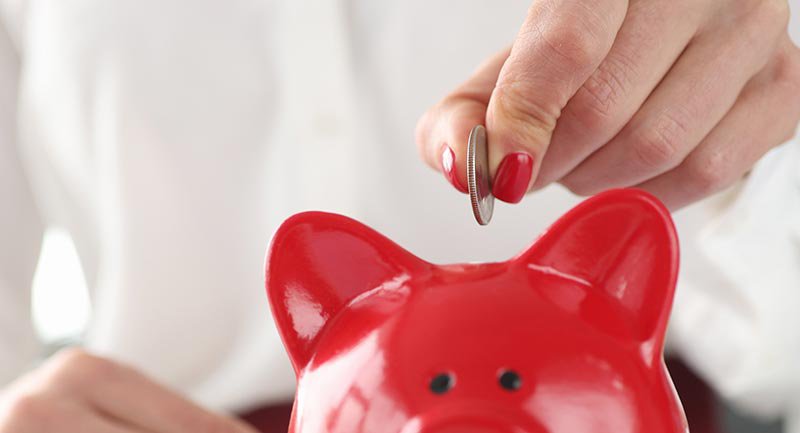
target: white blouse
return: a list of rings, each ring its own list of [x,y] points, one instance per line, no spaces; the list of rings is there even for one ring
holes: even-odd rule
[[[90,350],[131,364],[203,404],[227,411],[291,397],[294,379],[270,317],[262,280],[263,256],[272,232],[289,214],[308,209],[336,211],[364,221],[425,259],[437,262],[503,260],[520,250],[578,199],[557,186],[527,197],[520,206],[499,206],[488,229],[475,225],[466,198],[418,160],[413,135],[415,120],[485,58],[512,41],[531,0],[484,1],[262,0],[0,0],[0,385],[31,366],[40,349],[30,321],[30,284],[44,226],[61,226],[73,236],[92,292],[93,315],[85,341]],[[794,142],[771,153],[743,185],[677,214],[683,247],[683,268],[672,328],[672,344],[725,395],[770,415],[800,412],[800,158],[800,143]]]

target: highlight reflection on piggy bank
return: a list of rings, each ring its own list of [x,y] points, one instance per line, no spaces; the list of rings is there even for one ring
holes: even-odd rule
[[[590,198],[562,217],[526,251],[502,263],[437,265],[421,260],[369,228],[344,216],[315,212],[301,213],[287,220],[276,233],[268,256],[266,284],[273,314],[298,377],[298,391],[289,433],[685,433],[688,426],[663,361],[662,349],[678,268],[677,236],[667,211],[655,198],[638,190],[615,190]]]

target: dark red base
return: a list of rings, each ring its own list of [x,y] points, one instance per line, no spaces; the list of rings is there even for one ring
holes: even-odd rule
[[[286,404],[261,408],[254,410],[243,415],[242,419],[255,427],[262,433],[286,433],[288,430],[292,407],[291,402]]]
[[[681,361],[676,359],[672,359],[667,361],[669,371],[681,399],[687,418],[691,433],[723,433],[720,423],[720,411],[713,391]]]

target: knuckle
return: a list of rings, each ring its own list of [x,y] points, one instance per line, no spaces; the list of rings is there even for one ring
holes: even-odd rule
[[[50,379],[55,382],[62,385],[85,385],[86,382],[90,382],[106,380],[112,378],[116,375],[117,369],[115,364],[103,358],[92,355],[80,349],[72,348],[60,352],[53,358]]]
[[[70,365],[83,363],[87,359],[93,357],[89,353],[82,349],[77,347],[70,347],[59,351],[55,354],[53,358],[53,362],[60,365]]]
[[[635,135],[632,146],[633,162],[648,169],[663,170],[671,168],[681,161],[681,144],[685,139],[687,131],[686,123],[674,115],[663,114],[653,127],[642,130]]]
[[[17,419],[34,419],[46,411],[43,401],[40,397],[33,395],[24,395],[16,398],[11,401],[6,411],[8,418],[16,420]]]
[[[789,4],[787,0],[759,0],[756,6],[758,9],[758,15],[761,19],[758,21],[767,29],[784,30],[787,25],[791,16]]]
[[[613,60],[609,57],[589,78],[578,91],[569,106],[575,115],[591,133],[601,132],[611,127],[611,123],[624,96],[625,90],[629,82],[630,69],[624,61]]]
[[[560,108],[554,105],[550,105],[540,102],[530,96],[535,94],[528,90],[528,86],[524,80],[509,79],[498,85],[492,99],[494,117],[511,123],[514,128],[537,136],[542,135],[549,136],[554,129],[557,120],[560,114]]]
[[[89,354],[81,349],[75,348],[70,348],[61,351],[55,355],[51,363],[55,371],[59,373],[69,373],[83,368],[87,364],[95,362],[92,355]]]
[[[613,113],[618,90],[616,84],[611,77],[599,71],[592,75],[582,87],[573,99],[570,105],[570,109],[574,112],[576,117],[591,131],[598,131],[603,130],[610,119]]]
[[[730,9],[732,17],[736,19],[738,23],[748,22],[759,26],[765,24],[771,19],[775,19],[780,18],[783,14],[788,12],[789,4],[787,0],[735,0],[727,5]]]
[[[588,1],[574,2],[567,7],[561,7],[554,2],[544,2],[552,19],[544,20],[530,20],[527,28],[530,38],[539,42],[545,59],[551,59],[568,70],[584,70],[590,66],[594,68],[600,61],[612,44],[616,31],[623,18],[627,8],[609,8],[603,1],[589,0]]]
[[[567,69],[574,69],[583,70],[587,65],[596,64],[596,60],[602,55],[603,49],[600,45],[599,38],[595,36],[595,32],[587,31],[586,27],[578,26],[566,26],[554,32],[542,32],[539,36],[543,44],[544,53],[546,57],[551,57],[564,64]]]
[[[687,181],[694,192],[704,196],[717,192],[724,188],[733,181],[731,174],[729,158],[719,151],[711,155],[700,158],[689,158],[686,163]]]
[[[21,430],[25,430],[21,426],[28,428],[43,424],[54,415],[54,409],[46,399],[34,394],[26,394],[18,397],[12,400],[4,411],[4,413],[0,419],[0,432],[5,431],[4,428],[9,427],[8,431]]]
[[[774,81],[779,84],[789,87],[790,94],[796,95],[800,90],[800,50],[793,46],[786,50],[783,50],[776,55],[775,64]]]
[[[786,34],[790,16],[789,4],[787,0],[738,0],[732,3],[733,10],[732,22],[739,30],[741,39],[748,42],[749,49],[759,54],[759,59],[764,59],[775,50],[775,43],[781,36]]]

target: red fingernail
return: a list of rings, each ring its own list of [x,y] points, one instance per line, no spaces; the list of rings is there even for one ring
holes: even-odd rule
[[[441,170],[448,181],[459,191],[466,194],[468,191],[466,187],[461,184],[457,175],[455,157],[454,151],[448,146],[446,144],[442,145],[441,162]]]
[[[527,191],[531,180],[533,165],[533,158],[528,153],[522,152],[517,152],[506,155],[498,167],[495,177],[492,189],[493,195],[498,199],[512,204],[520,202]]]

